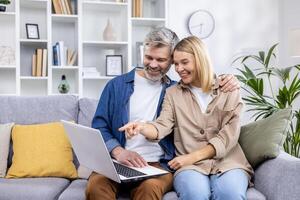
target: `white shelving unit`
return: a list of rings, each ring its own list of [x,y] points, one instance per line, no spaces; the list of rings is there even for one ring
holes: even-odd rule
[[[74,14],[70,15],[58,14],[54,13],[51,0],[12,0],[11,4],[7,7],[7,12],[0,13],[0,46],[10,47],[15,53],[15,61],[8,64],[0,65],[0,95],[49,95],[60,94],[57,88],[61,80],[61,76],[65,75],[70,85],[70,89],[69,94],[74,94],[83,97],[98,98],[106,83],[114,77],[106,76],[106,55],[122,55],[122,59],[123,73],[127,72],[137,65],[136,46],[138,43],[142,42],[145,36],[152,28],[160,26],[167,26],[167,10],[168,0],[143,0],[143,17],[132,17],[132,0],[126,0],[122,2],[119,0],[71,0]],[[53,66],[53,46],[59,41],[64,41],[64,45],[77,51],[77,59],[74,66]],[[47,77],[35,77],[31,76],[32,55],[37,48],[43,48],[48,49]],[[27,39],[26,28],[25,23],[38,24],[40,39]],[[103,32],[109,20],[116,34],[116,40],[112,41],[105,41],[103,37]],[[82,75],[85,67],[95,67],[101,76],[93,77],[85,77]]]

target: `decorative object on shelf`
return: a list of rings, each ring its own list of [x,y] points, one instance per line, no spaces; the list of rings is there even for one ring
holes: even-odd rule
[[[40,39],[39,32],[38,24],[34,24],[26,23],[26,27],[27,39]]]
[[[0,46],[0,65],[15,65],[15,52],[12,47],[6,46]]]
[[[6,10],[6,6],[11,3],[10,0],[0,0],[0,12],[5,12]]]
[[[215,21],[213,16],[210,12],[206,10],[201,9],[192,13],[188,20],[188,29],[190,33],[191,34],[198,37],[202,39],[208,38],[213,32],[215,28]]]
[[[66,79],[66,76],[64,75],[62,75],[61,81],[58,87],[58,91],[63,94],[65,94],[69,92],[70,88],[70,86]]]
[[[108,17],[106,26],[103,32],[103,39],[106,41],[115,41],[117,37],[116,38],[116,33],[112,26],[112,25],[109,18]]]
[[[100,71],[99,73],[96,67],[83,67],[82,70],[82,74],[84,78],[97,78],[101,76],[101,75]]]
[[[123,69],[122,62],[122,55],[106,55],[106,76],[117,76],[122,74],[122,67]]]

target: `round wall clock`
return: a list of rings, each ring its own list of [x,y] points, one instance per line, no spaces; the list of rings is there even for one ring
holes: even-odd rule
[[[188,26],[189,32],[193,35],[198,37],[202,39],[204,39],[208,37],[213,33],[215,26],[215,21],[213,16],[209,11],[200,9],[202,10],[198,10],[191,14],[190,18],[188,20]]]

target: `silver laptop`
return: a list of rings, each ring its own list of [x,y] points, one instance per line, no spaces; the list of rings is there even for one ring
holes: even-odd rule
[[[103,175],[112,180],[119,183],[124,182],[136,181],[150,177],[162,175],[168,173],[168,172],[152,166],[148,166],[141,168],[129,167],[119,163],[115,160],[112,159],[106,147],[105,143],[99,130],[88,127],[70,122],[61,120],[72,145],[74,151],[79,161],[79,163],[96,172]]]

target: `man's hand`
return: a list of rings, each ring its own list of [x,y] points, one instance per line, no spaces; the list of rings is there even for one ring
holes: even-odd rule
[[[127,150],[119,146],[112,150],[112,157],[113,157],[119,162],[128,166],[133,167],[144,167],[148,165],[146,161],[137,153],[136,152]]]
[[[187,165],[191,165],[195,163],[194,158],[191,154],[185,154],[187,155],[183,155],[175,157],[175,158],[168,162],[168,164],[172,169],[177,170],[182,167]]]
[[[238,80],[234,75],[230,74],[226,75],[222,75],[218,77],[220,81],[219,83],[221,87],[221,91],[226,93],[230,91],[231,92],[240,88],[240,84]]]

